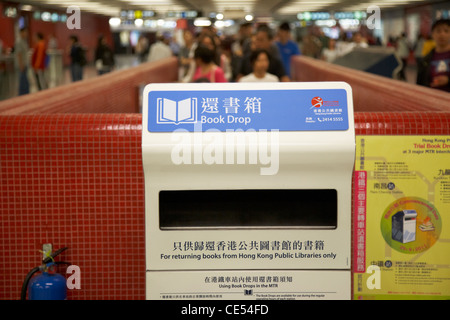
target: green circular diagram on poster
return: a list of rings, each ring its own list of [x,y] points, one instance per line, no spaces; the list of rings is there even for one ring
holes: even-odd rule
[[[407,254],[416,254],[428,250],[439,238],[442,227],[442,222],[438,211],[433,204],[428,201],[418,197],[405,197],[396,200],[389,205],[384,212],[381,219],[381,232],[387,244],[392,248],[399,252]]]

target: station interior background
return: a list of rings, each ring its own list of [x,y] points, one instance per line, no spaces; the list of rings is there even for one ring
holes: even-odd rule
[[[369,0],[360,2],[349,0],[149,0],[61,0],[30,0],[26,1],[0,1],[0,286],[0,299],[19,299],[24,276],[40,262],[42,244],[53,243],[54,248],[70,247],[61,258],[83,267],[82,290],[69,290],[68,299],[145,299],[145,205],[141,139],[142,119],[139,107],[143,86],[149,83],[166,83],[179,81],[178,59],[172,58],[148,63],[148,53],[160,36],[170,41],[173,57],[183,45],[183,31],[187,29],[196,34],[207,28],[214,28],[226,51],[237,40],[241,24],[251,22],[254,31],[257,25],[267,24],[275,33],[282,22],[287,21],[291,28],[291,37],[299,46],[302,53],[293,66],[293,81],[346,81],[352,86],[355,115],[355,136],[377,136],[388,139],[392,136],[450,135],[450,98],[448,92],[416,85],[417,59],[421,59],[434,20],[450,18],[450,1],[394,0]],[[398,58],[398,44],[403,32],[408,48],[404,80],[400,77],[397,65],[384,78],[365,72],[323,62],[322,50],[329,39],[335,39],[342,44],[356,46],[353,39],[358,32],[368,49]],[[31,49],[36,45],[36,33],[43,33],[49,59],[45,71],[48,89],[39,90],[34,77],[30,74],[30,94],[18,96],[19,77],[14,58],[16,42],[22,27],[28,27],[28,44]],[[84,68],[83,81],[72,81],[68,50],[71,35],[76,35],[86,52],[87,63]],[[100,34],[105,38],[115,57],[114,71],[99,76],[94,55]],[[368,27],[372,16],[371,5],[380,9],[380,24],[374,29]],[[76,12],[68,10],[72,6],[80,9],[79,28],[72,28]],[[139,39],[145,39],[148,45],[142,54],[138,49]],[[448,247],[444,248],[434,256],[448,259]],[[448,265],[441,270],[448,278]],[[439,244],[448,246],[448,238]],[[311,50],[310,43],[321,50]]]
[[[263,23],[269,25],[275,33],[280,23],[286,21],[290,23],[292,40],[296,41],[303,55],[321,59],[321,53],[307,49],[309,40],[325,43],[327,38],[350,41],[356,32],[360,32],[364,42],[371,46],[396,48],[401,35],[405,33],[410,52],[406,68],[406,82],[415,83],[416,73],[416,58],[420,50],[419,35],[424,39],[430,36],[431,23],[438,18],[448,18],[450,14],[450,6],[448,1],[394,0],[385,0],[361,2],[348,0],[298,1],[265,1],[261,0],[233,1],[219,0],[213,1],[195,0],[185,1],[167,0],[142,1],[138,0],[92,1],[67,1],[38,0],[34,1],[0,1],[0,51],[1,55],[0,76],[3,86],[0,99],[4,100],[17,94],[12,56],[20,28],[25,26],[29,28],[29,45],[32,49],[36,40],[36,33],[41,32],[44,36],[48,49],[52,50],[51,59],[46,75],[49,87],[70,83],[71,79],[68,67],[70,60],[67,50],[70,35],[77,35],[82,46],[86,49],[88,64],[84,72],[84,79],[96,77],[94,56],[99,34],[103,35],[114,52],[116,59],[115,70],[136,66],[147,58],[140,59],[136,48],[141,37],[147,40],[146,54],[159,35],[170,39],[174,55],[178,54],[180,48],[184,45],[183,30],[188,28],[195,34],[206,26],[214,27],[227,51],[231,43],[238,38],[239,26],[246,22],[251,22],[255,26]],[[68,10],[71,4],[81,9],[79,29],[68,29],[67,22],[73,12]],[[380,22],[376,29],[369,29],[366,22],[374,12],[369,10],[369,6],[377,6],[380,10]],[[31,92],[37,91],[36,84],[31,79]]]

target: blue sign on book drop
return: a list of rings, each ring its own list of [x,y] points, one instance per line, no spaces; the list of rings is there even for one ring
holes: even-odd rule
[[[344,89],[334,89],[245,90],[175,91],[148,91],[148,131],[153,132],[171,132],[178,129],[184,129],[191,132],[212,130],[222,131],[242,129],[292,131],[340,131],[349,129],[348,105],[348,92]]]

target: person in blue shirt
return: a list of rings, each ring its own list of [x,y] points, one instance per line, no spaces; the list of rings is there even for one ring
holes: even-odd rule
[[[300,50],[298,46],[291,38],[291,31],[289,23],[284,22],[279,26],[278,35],[278,40],[275,42],[279,50],[281,58],[286,73],[290,78],[290,65],[291,57],[295,55],[299,55],[301,54]]]

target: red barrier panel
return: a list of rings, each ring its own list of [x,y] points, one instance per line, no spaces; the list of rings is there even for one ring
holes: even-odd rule
[[[145,299],[144,179],[142,165],[141,142],[142,118],[140,114],[109,115],[105,114],[61,114],[56,115],[34,115],[0,116],[0,244],[1,271],[0,276],[0,299],[19,299],[22,283],[27,273],[40,263],[42,255],[39,251],[44,243],[52,243],[55,249],[69,247],[57,260],[67,261],[81,268],[81,289],[68,290],[68,299]],[[356,134],[361,135],[450,135],[450,113],[419,113],[400,112],[396,113],[355,113]]]
[[[139,85],[153,83],[170,83],[178,80],[178,62],[176,58],[169,58],[159,61],[141,64],[139,66],[106,74],[95,78],[69,84],[14,98],[0,102],[0,115],[18,114],[55,113],[132,113],[139,112]]]
[[[78,114],[74,115],[36,115],[0,116],[0,179],[1,183],[0,218],[0,239],[2,255],[2,265],[0,275],[0,299],[19,299],[22,282],[29,271],[40,264],[42,243],[52,243],[55,250],[65,246],[70,248],[56,259],[69,262],[81,268],[81,289],[68,291],[68,299],[144,299],[145,277],[144,244],[144,185],[141,152],[141,115]]]
[[[354,107],[355,112],[372,112],[381,111],[385,112],[402,111],[450,111],[450,94],[442,91],[387,78],[369,73],[340,66],[319,60],[303,56],[297,56],[292,59],[292,81],[344,81],[351,85],[353,91]]]

